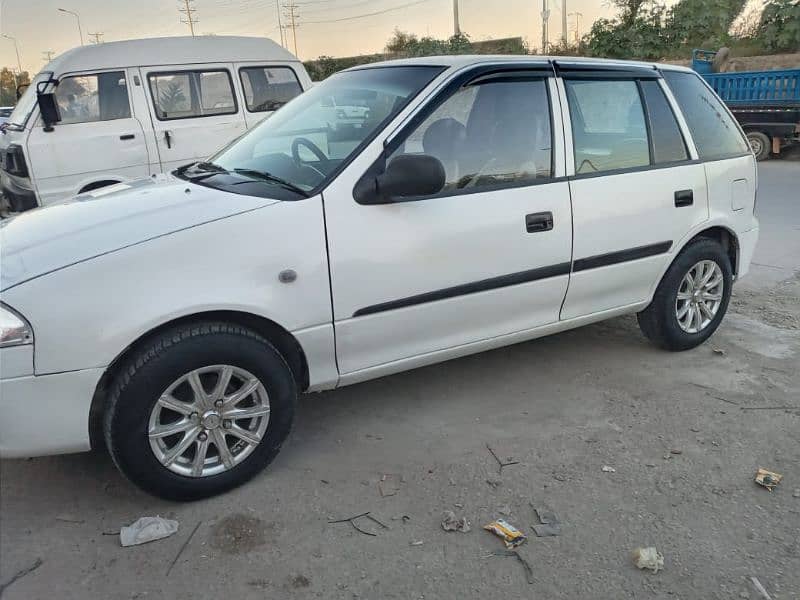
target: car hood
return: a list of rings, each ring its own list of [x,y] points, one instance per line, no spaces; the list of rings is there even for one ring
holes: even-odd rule
[[[82,194],[64,202],[27,212],[0,222],[0,291],[50,272],[171,233],[276,203],[277,200],[230,193],[193,184],[169,175],[160,176],[113,186]]]

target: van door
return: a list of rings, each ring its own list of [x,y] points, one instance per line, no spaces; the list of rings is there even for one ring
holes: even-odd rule
[[[202,160],[213,154],[245,131],[243,112],[236,98],[230,64],[220,63],[189,68],[185,66],[162,66],[141,68],[141,74],[147,89],[148,100],[152,111],[154,128],[162,170],[166,172],[193,161]]]
[[[657,71],[643,69],[629,72],[578,69],[562,72],[564,96],[569,108],[574,175],[570,182],[574,227],[574,247],[572,276],[560,318],[569,319],[639,303],[648,299],[668,262],[674,258],[674,249],[695,226],[708,219],[707,185],[703,165],[693,161]]]
[[[102,183],[117,182],[147,176],[149,159],[142,126],[132,113],[129,91],[129,82],[123,69],[70,75],[62,77],[54,92],[63,119],[48,132],[40,121],[35,124],[28,139],[28,154],[33,177],[38,191],[41,205],[47,205],[59,199],[73,195],[84,189],[98,186]]]
[[[234,65],[237,79],[237,84],[241,89],[245,109],[244,116],[247,128],[249,129],[289,101],[303,92],[303,87],[296,71],[290,65],[261,65],[250,63],[238,63]]]

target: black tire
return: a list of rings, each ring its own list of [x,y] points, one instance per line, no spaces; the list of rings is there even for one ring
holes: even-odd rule
[[[166,331],[149,340],[121,365],[111,388],[104,416],[104,437],[111,456],[122,473],[137,486],[154,495],[171,500],[195,500],[219,494],[242,484],[264,469],[277,455],[291,428],[297,391],[294,378],[285,360],[269,342],[252,331],[237,325],[213,322],[182,325]],[[169,470],[160,463],[151,449],[147,432],[151,410],[161,394],[181,376],[197,368],[218,364],[227,364],[244,369],[259,379],[269,395],[270,412],[267,428],[261,441],[241,463],[222,473],[197,478],[181,475]]]
[[[662,279],[649,306],[637,315],[640,328],[647,338],[661,348],[672,351],[681,351],[693,348],[703,343],[716,331],[726,312],[730,299],[732,287],[732,269],[729,257],[718,241],[707,238],[698,238],[687,245],[677,256]],[[680,327],[676,313],[677,294],[683,278],[693,266],[703,260],[714,261],[721,269],[723,277],[723,290],[721,303],[715,316],[705,328],[696,333],[689,333]]]
[[[771,139],[765,134],[758,131],[751,131],[746,133],[747,138],[755,154],[755,156],[758,161],[767,160],[771,154]]]

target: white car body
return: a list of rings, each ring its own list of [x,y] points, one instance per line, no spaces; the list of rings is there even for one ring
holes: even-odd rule
[[[247,102],[255,97],[249,75],[262,68],[271,73],[279,70],[287,76],[274,92],[277,105],[311,87],[310,79],[301,61],[270,39],[227,36],[202,36],[129,40],[75,48],[59,56],[46,65],[20,99],[0,139],[0,188],[14,211],[49,205],[87,190],[170,171],[187,162],[204,159],[272,113],[275,107]],[[54,89],[65,120],[48,129],[42,121],[36,101],[37,86],[42,84],[42,91]],[[177,87],[176,108],[187,109],[173,118],[163,112],[162,96],[173,81]],[[115,74],[119,83],[115,99],[112,92],[104,93],[100,83]],[[87,92],[82,96],[65,92],[66,86]],[[260,102],[267,100],[271,89],[266,82]],[[62,88],[60,97],[58,85],[43,86],[48,79],[58,81]],[[20,170],[8,168],[15,161],[25,167]],[[18,154],[10,160],[6,157],[11,148]],[[92,84],[98,87],[90,94]]]
[[[644,310],[674,258],[700,233],[728,239],[736,280],[747,273],[759,231],[754,212],[757,167],[750,151],[714,160],[701,160],[690,130],[671,91],[657,79],[676,116],[689,157],[679,164],[576,176],[568,99],[562,77],[546,77],[553,122],[553,178],[536,185],[484,190],[427,201],[366,205],[354,201],[353,188],[407,123],[452,82],[477,68],[542,68],[554,63],[546,57],[450,57],[396,62],[390,65],[440,64],[443,70],[354,156],[318,194],[293,202],[213,190],[169,175],[91,192],[64,204],[29,212],[4,223],[2,230],[2,302],[31,323],[34,343],[0,349],[0,455],[10,457],[82,451],[90,449],[90,423],[101,406],[105,379],[136,340],[175,321],[213,315],[217,318],[246,319],[280,329],[300,346],[306,374],[305,391],[326,390]],[[560,59],[561,66],[655,69],[653,64]],[[526,233],[525,216],[544,211],[552,212],[553,230],[540,234]],[[693,189],[694,204],[676,209],[675,190]],[[278,279],[289,269],[298,275],[291,284]],[[537,276],[502,281],[505,276],[531,273]],[[466,293],[457,290],[470,281],[479,283]],[[663,70],[691,72],[680,67],[662,66]]]

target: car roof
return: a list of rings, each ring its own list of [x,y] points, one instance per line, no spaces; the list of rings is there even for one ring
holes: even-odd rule
[[[691,69],[682,66],[652,62],[620,60],[616,59],[594,58],[567,56],[521,55],[448,55],[444,56],[437,56],[401,59],[396,59],[356,66],[347,70],[354,70],[374,67],[427,65],[447,67],[453,69],[490,63],[504,63],[547,64],[552,61],[556,61],[562,64],[573,64],[607,66],[628,66],[652,68],[656,67],[667,70],[691,71]]]
[[[223,62],[277,61],[286,62],[298,62],[297,58],[277,43],[267,38],[235,36],[179,36],[118,41],[73,48],[56,57],[41,70],[59,74],[71,72],[145,66],[195,64]]]

